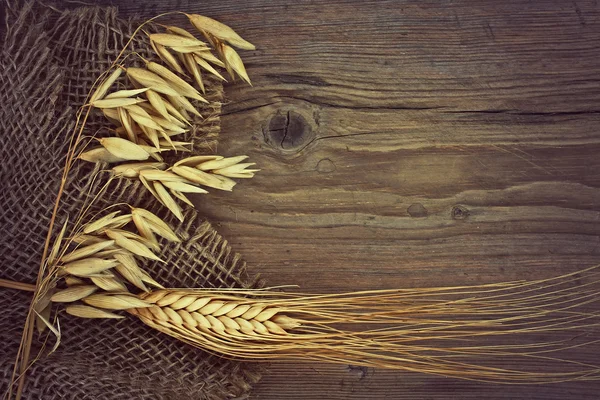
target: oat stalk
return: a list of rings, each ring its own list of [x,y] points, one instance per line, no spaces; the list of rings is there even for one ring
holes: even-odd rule
[[[95,81],[88,96],[89,102],[78,110],[76,117],[76,123],[71,136],[69,148],[66,158],[60,183],[50,220],[36,283],[36,289],[30,305],[16,359],[11,381],[5,397],[12,399],[14,383],[19,382],[15,394],[16,399],[21,399],[25,378],[25,374],[29,366],[31,344],[34,324],[34,316],[40,316],[36,308],[47,294],[48,290],[55,284],[55,278],[53,273],[48,273],[48,257],[51,239],[60,203],[73,162],[77,160],[77,155],[81,152],[80,146],[84,130],[92,108],[106,108],[111,109],[116,97],[106,99],[105,95],[110,87],[120,75],[120,69],[115,69],[129,45],[134,38],[145,25],[163,16],[175,14],[184,14],[179,12],[170,12],[161,14],[142,23],[133,33],[122,50],[117,56],[110,68]],[[143,101],[136,99],[115,101],[123,107],[133,107]],[[129,97],[145,91],[116,94],[117,99],[121,96]],[[174,97],[180,106],[188,107],[188,102]],[[175,150],[177,146],[166,136],[165,140]],[[41,318],[51,330],[55,331],[47,319]],[[183,46],[179,51],[188,53],[189,46]],[[135,149],[140,159],[144,153],[139,149]],[[115,158],[119,155],[110,154]],[[151,153],[146,149],[141,149],[146,152]],[[239,64],[235,68],[240,69]]]

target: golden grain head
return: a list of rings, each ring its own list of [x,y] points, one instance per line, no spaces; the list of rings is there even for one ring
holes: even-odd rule
[[[112,154],[123,159],[133,161],[137,160],[142,161],[148,159],[150,155],[146,150],[139,145],[128,140],[114,137],[106,138],[99,139],[100,144]]]
[[[197,65],[210,73],[215,76],[219,79],[223,81],[227,80],[216,70],[203,58],[196,54],[193,54],[193,60]]]
[[[156,324],[168,329],[166,333],[181,334],[193,342],[200,341],[204,334],[233,335],[241,337],[248,335],[248,337],[279,335],[287,335],[288,331],[301,326],[299,321],[282,313],[281,309],[244,298],[233,299],[229,295],[227,299],[214,298],[210,295],[189,291],[167,290],[156,291],[142,295],[143,300],[154,306],[129,311],[138,316],[146,323],[152,326]]]
[[[127,292],[128,290],[126,286],[119,278],[115,277],[101,276],[91,277],[90,279],[96,286],[105,291],[114,292]]]
[[[103,147],[99,147],[86,151],[80,154],[78,158],[85,161],[95,163],[103,162],[106,163],[113,163],[127,161],[127,159],[117,156],[113,154]]]
[[[93,307],[84,305],[74,304],[75,305],[70,305],[65,308],[66,312],[71,315],[82,318],[102,318],[121,319],[125,317],[123,316]]]
[[[163,46],[170,47],[190,47],[197,46],[206,47],[206,43],[199,40],[194,37],[187,37],[185,36],[167,33],[156,33],[154,34],[150,34],[149,37],[151,41]]]
[[[142,308],[149,307],[152,305],[135,296],[127,294],[106,294],[94,294],[82,299],[85,303],[93,307],[111,310],[125,310],[133,308]]]
[[[104,109],[114,109],[120,107],[130,106],[145,102],[146,100],[139,98],[129,98],[127,97],[123,98],[117,97],[115,98],[106,98],[101,100],[97,100],[91,103],[92,106],[97,108]]]
[[[200,31],[216,37],[217,39],[225,41],[236,47],[247,50],[255,50],[255,46],[249,42],[245,40],[230,27],[222,23],[211,18],[195,14],[186,14],[192,24]]]
[[[66,263],[77,260],[83,258],[89,257],[115,244],[114,240],[105,240],[100,242],[79,248],[67,254],[60,258],[60,262]]]
[[[130,178],[138,178],[140,171],[149,169],[154,170],[162,170],[166,168],[167,164],[160,162],[142,162],[140,163],[135,163],[121,164],[113,167],[112,171],[114,175],[119,176]]]
[[[208,103],[208,101],[202,97],[198,91],[184,80],[171,71],[167,68],[157,63],[151,62],[147,62],[147,68],[161,77],[168,81],[171,86],[177,90],[180,95],[198,100],[205,103]]]
[[[136,255],[158,261],[162,261],[159,257],[154,254],[146,245],[138,240],[126,237],[123,233],[113,229],[106,229],[105,232],[106,236],[114,240],[116,245],[125,249]]]
[[[182,222],[184,221],[183,213],[181,208],[161,183],[157,181],[152,183],[155,192],[161,202]]]
[[[137,215],[144,219],[149,225],[153,232],[162,237],[170,241],[180,242],[179,238],[175,233],[164,221],[154,214],[145,209],[139,208],[132,208],[131,215]]]
[[[93,257],[87,257],[89,258],[82,259],[68,263],[62,266],[62,269],[69,274],[81,277],[85,277],[94,276],[102,272],[112,268],[118,264],[115,259],[105,259]]]
[[[56,302],[72,302],[77,301],[90,295],[97,291],[98,287],[94,285],[75,285],[77,286],[72,286],[54,293],[51,298],[51,301]]]
[[[178,96],[180,95],[178,91],[173,88],[170,84],[158,75],[146,69],[140,68],[131,67],[127,69],[127,74],[129,78],[143,86],[151,89],[157,92],[162,93],[167,95]]]
[[[118,214],[120,214],[120,211],[114,211],[96,220],[91,222],[84,226],[83,231],[84,234],[89,234],[100,230],[111,223]]]
[[[181,176],[194,183],[218,189],[220,190],[231,191],[236,183],[231,180],[226,180],[216,175],[207,173],[191,167],[180,165],[182,166],[174,166],[171,170],[176,174]]]
[[[140,94],[144,93],[150,89],[147,88],[141,88],[137,89],[129,89],[121,90],[114,92],[111,93],[105,96],[105,99],[130,98],[128,97],[136,96]]]
[[[93,102],[103,98],[109,89],[116,81],[122,73],[122,68],[116,68],[96,89],[90,98],[90,101]]]
[[[234,49],[227,45],[223,45],[222,49],[226,62],[226,66],[230,67],[232,70],[246,82],[251,85],[250,79],[247,73],[242,60],[238,53]]]

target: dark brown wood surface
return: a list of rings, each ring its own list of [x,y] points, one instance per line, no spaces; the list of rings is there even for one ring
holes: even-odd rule
[[[241,182],[233,193],[217,193],[197,199],[198,207],[249,263],[251,272],[261,274],[270,285],[295,284],[310,292],[337,292],[366,289],[470,284],[548,277],[594,265],[600,261],[600,5],[595,1],[450,1],[233,1],[119,0],[122,13],[149,16],[172,10],[201,13],[228,23],[259,49],[242,53],[254,86],[233,83],[227,87],[219,152],[226,155],[248,154],[263,169],[254,180]],[[418,374],[314,364],[283,363],[274,365],[253,393],[255,399],[600,399],[600,384],[580,382],[540,386],[503,386],[462,381]]]

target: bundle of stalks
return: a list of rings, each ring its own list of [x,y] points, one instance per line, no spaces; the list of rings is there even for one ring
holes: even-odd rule
[[[161,289],[134,294],[116,288],[112,291],[102,287],[91,277],[93,283],[78,282],[54,294],[51,300],[75,304],[67,306],[67,313],[84,318],[124,318],[118,310],[125,310],[153,328],[194,346],[224,357],[262,361],[289,359],[301,361],[321,361],[426,373],[479,381],[517,384],[548,383],[570,380],[594,380],[600,378],[600,366],[570,359],[567,351],[597,344],[598,338],[578,338],[578,332],[600,327],[600,314],[585,307],[597,304],[600,298],[597,288],[598,266],[584,271],[590,279],[582,283],[580,272],[544,280],[468,286],[385,290],[323,295],[288,293],[275,289],[253,290],[229,289]],[[509,335],[511,344],[501,340]]]
[[[597,285],[598,266],[585,271],[592,280],[581,284],[579,273],[544,280],[471,286],[386,290],[327,295],[312,295],[282,292],[278,290],[246,290],[162,289],[138,295],[142,305],[128,307],[117,295],[90,296],[96,303],[110,310],[126,310],[149,326],[187,343],[221,356],[261,361],[287,359],[302,361],[321,361],[426,373],[478,381],[518,384],[547,383],[569,380],[594,380],[600,378],[600,366],[569,359],[567,351],[599,342],[597,338],[578,340],[575,332],[600,327],[600,314],[587,311],[585,306],[600,301]],[[84,317],[102,317],[93,311],[79,314]],[[501,340],[508,335],[512,344]],[[562,338],[557,333],[569,335]]]
[[[90,202],[84,205],[71,224],[66,221],[56,238],[52,239],[67,179],[74,163],[80,160],[95,163],[113,163],[113,179],[139,179],[154,197],[179,219],[183,220],[182,208],[174,199],[194,206],[184,193],[207,193],[204,187],[230,191],[236,183],[231,178],[251,178],[257,170],[249,168],[253,163],[241,163],[248,157],[203,156],[202,160],[194,156],[179,160],[177,165],[169,166],[162,155],[166,152],[187,153],[192,150],[193,142],[178,140],[180,134],[194,135],[194,124],[203,119],[197,107],[207,102],[202,71],[221,81],[226,80],[217,69],[224,68],[234,80],[236,76],[250,84],[242,59],[230,46],[251,50],[254,46],[240,37],[230,28],[207,17],[186,14],[192,27],[209,41],[205,43],[188,30],[172,26],[164,26],[165,32],[148,34],[148,38],[157,55],[167,66],[151,60],[142,59],[143,67],[125,64],[134,57],[141,57],[137,52],[126,53],[128,46],[147,24],[172,12],[151,19],[138,27],[109,69],[96,80],[84,105],[78,110],[63,171],[50,222],[35,287],[1,280],[0,285],[34,292],[7,397],[12,398],[15,383],[19,382],[14,393],[17,399],[22,395],[25,374],[29,366],[31,344],[36,320],[40,332],[48,328],[57,338],[54,348],[60,343],[60,330],[56,314],[52,316],[52,304],[77,302],[66,307],[69,314],[100,317],[121,318],[101,306],[115,307],[115,301],[120,301],[121,309],[144,304],[135,293],[149,291],[148,287],[163,287],[138,265],[145,259],[158,260],[156,253],[160,248],[156,235],[172,240],[178,240],[171,229],[154,215],[142,209],[132,209],[131,214],[111,213],[84,226],[94,201],[104,193],[110,181],[97,193],[89,193]],[[101,112],[114,125],[114,136],[95,139],[97,132],[87,132],[86,125],[91,114]],[[137,227],[138,234],[124,228],[128,224]],[[96,141],[100,146],[90,147]],[[107,302],[106,293],[111,293]]]
[[[183,159],[177,162],[171,167],[167,169],[167,164],[153,162],[124,164],[113,167],[112,171],[116,176],[139,179],[150,193],[162,204],[170,210],[179,220],[183,222],[183,211],[173,197],[177,198],[186,204],[193,207],[193,203],[187,198],[186,193],[204,194],[209,192],[202,187],[212,188],[220,190],[231,191],[237,183],[231,178],[252,178],[259,169],[249,169],[255,163],[242,163],[248,156],[225,157],[213,155],[194,156]]]
[[[250,83],[240,57],[231,46],[246,49],[255,48],[226,26],[207,17],[186,14],[193,26],[206,37],[207,44],[181,28],[165,25],[166,32],[148,35],[153,48],[167,67],[145,59],[145,69],[120,64],[122,53],[93,90],[88,103],[80,110],[47,238],[36,286],[8,285],[20,289],[35,291],[12,379],[19,382],[16,398],[20,397],[28,364],[34,321],[57,336],[55,348],[61,342],[57,316],[51,317],[52,303],[64,303],[68,314],[84,318],[124,318],[127,312],[149,326],[189,344],[228,358],[256,360],[314,360],[426,373],[473,380],[509,383],[542,383],[569,380],[591,380],[600,378],[600,366],[569,359],[567,350],[588,346],[600,340],[568,336],[582,329],[591,332],[600,325],[599,312],[587,310],[599,300],[597,267],[582,271],[591,279],[583,283],[575,273],[543,280],[458,287],[385,290],[326,295],[287,293],[276,288],[263,290],[165,288],[142,268],[146,260],[162,261],[159,256],[163,242],[180,240],[169,226],[157,216],[144,209],[130,207],[130,213],[106,210],[101,218],[88,218],[89,205],[80,213],[67,235],[68,222],[50,245],[57,210],[72,163],[79,159],[91,162],[118,163],[111,168],[113,179],[138,179],[157,200],[183,221],[182,209],[174,198],[193,206],[186,193],[207,193],[207,189],[232,190],[236,178],[251,178],[256,171],[244,156],[229,157],[206,155],[186,157],[170,165],[161,157],[163,152],[187,152],[191,143],[172,139],[194,125],[190,114],[200,117],[193,102],[205,102],[202,70],[224,80],[215,67],[224,67],[232,78],[237,76]],[[91,110],[100,110],[116,127],[116,137],[98,138],[99,148],[81,149],[84,127]],[[130,85],[109,94],[124,72]],[[544,372],[542,367],[550,364],[562,367],[561,372]],[[522,368],[505,367],[507,361],[517,361]],[[493,340],[509,336],[513,345]]]
[[[202,117],[193,102],[208,102],[193,85],[186,80],[187,76],[173,54],[178,56],[201,91],[205,92],[201,69],[222,80],[226,80],[213,66],[226,68],[232,78],[238,76],[250,83],[241,58],[226,42],[244,49],[254,49],[253,45],[243,39],[228,27],[209,18],[196,15],[188,15],[189,20],[207,39],[221,58],[214,55],[209,46],[184,29],[172,26],[164,26],[166,33],[148,34],[152,47],[167,67],[152,61],[144,60],[145,68],[117,66],[113,71],[96,89],[90,97],[90,106],[101,110],[108,120],[115,124],[117,137],[102,138],[98,140],[100,146],[81,153],[78,158],[91,162],[121,163],[129,161],[145,161],[152,157],[156,162],[141,162],[117,165],[112,170],[116,176],[139,179],[153,196],[179,219],[183,221],[183,212],[175,198],[188,205],[194,207],[185,193],[208,193],[202,186],[229,191],[237,184],[232,178],[251,178],[258,169],[248,169],[255,163],[242,163],[248,156],[226,157],[215,155],[187,157],[168,167],[160,153],[171,151],[190,152],[191,142],[172,140],[176,136],[188,131],[194,121],[190,115]],[[124,70],[131,87],[108,93],[111,87],[117,83]]]

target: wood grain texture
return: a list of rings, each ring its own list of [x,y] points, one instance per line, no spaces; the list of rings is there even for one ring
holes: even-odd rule
[[[242,53],[254,86],[231,84],[227,88],[219,151],[226,155],[248,154],[263,169],[254,180],[241,182],[233,193],[216,193],[195,199],[198,207],[250,264],[251,271],[261,274],[271,285],[298,284],[305,291],[330,292],[385,288],[470,284],[547,277],[593,265],[600,261],[600,77],[600,5],[595,1],[292,1],[179,1],[138,0],[118,2],[123,13],[148,16],[171,10],[202,13],[231,25],[259,49]],[[255,399],[597,399],[600,385],[582,382],[540,386],[504,386],[460,381],[423,375],[376,370],[363,371],[332,365],[276,363],[255,390]]]

